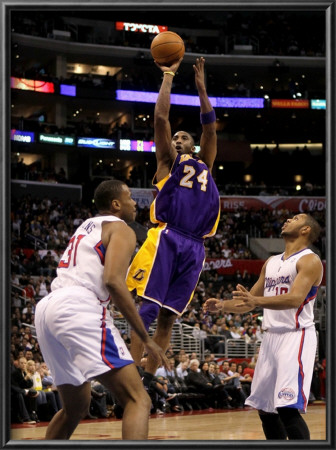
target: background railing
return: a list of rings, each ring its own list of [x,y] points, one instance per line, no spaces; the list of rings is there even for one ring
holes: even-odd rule
[[[189,354],[195,352],[197,356],[200,360],[204,360],[206,349],[205,351],[204,340],[194,337],[193,334],[194,327],[177,322],[175,322],[173,326],[171,340],[171,345],[175,353],[181,349],[185,350]],[[221,335],[210,335],[220,337],[224,343],[225,353],[215,353],[215,358],[240,359],[250,359],[257,353],[262,341],[258,340],[250,344],[246,343],[244,339],[227,339]],[[129,337],[131,330],[129,325],[125,318],[114,318],[114,323],[120,332],[125,332]],[[36,331],[34,325],[23,323],[22,326],[30,328],[32,336],[36,339]],[[152,337],[156,328],[156,320],[149,329],[149,333]],[[318,359],[319,355],[319,345],[317,345],[316,356]],[[317,331],[317,342],[319,342],[319,334]]]

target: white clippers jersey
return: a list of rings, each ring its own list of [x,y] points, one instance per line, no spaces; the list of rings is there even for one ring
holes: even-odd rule
[[[51,285],[52,292],[57,289],[72,286],[82,286],[94,292],[98,299],[102,301],[109,301],[110,296],[108,291],[103,283],[103,277],[105,253],[105,248],[101,242],[102,222],[122,221],[115,216],[111,216],[101,216],[88,219],[79,226],[74,234],[71,238],[57,268],[57,276],[53,281]]]
[[[299,307],[285,310],[273,310],[264,308],[262,328],[275,331],[300,329],[309,327],[314,325],[314,316],[313,309],[319,285],[312,287],[303,303]],[[284,294],[289,292],[291,288],[297,273],[296,265],[298,260],[305,255],[313,253],[310,249],[304,249],[292,255],[284,261],[283,259],[284,253],[271,257],[266,266],[264,293],[265,297]]]

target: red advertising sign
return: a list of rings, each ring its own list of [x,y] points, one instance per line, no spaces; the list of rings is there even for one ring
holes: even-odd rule
[[[286,209],[290,211],[299,213],[315,211],[325,211],[326,207],[326,197],[292,197],[270,196],[220,196],[221,207],[221,211],[254,210],[267,209],[271,210]],[[140,189],[132,188],[132,197],[139,203],[138,207],[150,206],[156,195],[156,191],[149,189]],[[146,204],[143,203],[144,198],[146,198]]]
[[[312,211],[324,211],[326,208],[326,197],[290,197],[268,196],[251,196],[247,197],[241,196],[220,197],[222,211],[234,211],[238,209],[243,209],[247,210],[254,209],[254,210],[265,209],[275,210],[280,209],[287,209],[291,211],[296,211],[302,213]]]
[[[272,99],[271,102],[271,107],[274,108],[292,108],[309,109],[310,105],[309,100],[299,99]]]
[[[115,28],[116,30],[125,31],[138,32],[147,33],[158,34],[161,32],[166,31],[168,30],[168,26],[155,25],[143,24],[124,22],[115,22]]]
[[[238,269],[242,275],[245,269],[248,273],[259,276],[263,265],[265,261],[263,260],[257,260],[253,259],[249,260],[234,259],[216,258],[207,258],[204,264],[203,271],[215,270],[219,273],[225,275],[234,275]],[[326,281],[325,279],[326,271],[326,262],[322,260],[323,268],[324,268],[323,275],[322,285],[325,285]]]
[[[46,93],[54,93],[54,85],[52,82],[48,82],[41,80],[33,80],[21,78],[11,77],[11,88],[23,90],[31,90]]]

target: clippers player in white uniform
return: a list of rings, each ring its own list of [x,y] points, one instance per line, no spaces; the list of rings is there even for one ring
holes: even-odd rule
[[[122,438],[130,440],[148,439],[148,421],[151,402],[142,382],[132,358],[114,323],[108,307],[110,300],[114,303],[138,335],[150,355],[160,363],[169,364],[160,347],[149,337],[137,312],[133,299],[126,286],[125,279],[130,260],[135,248],[136,241],[135,232],[126,224],[135,220],[136,205],[126,184],[117,180],[109,180],[101,183],[95,191],[94,198],[99,216],[91,218],[82,223],[71,238],[57,268],[57,277],[53,280],[50,293],[37,304],[35,319],[36,332],[43,356],[50,369],[62,400],[63,407],[53,418],[47,428],[46,439],[69,439],[79,422],[88,414],[91,397],[91,379],[97,379],[113,393],[124,409],[122,428]]]
[[[298,214],[284,223],[281,234],[285,242],[285,252],[279,255],[272,256],[265,262],[258,280],[249,292],[242,285],[237,285],[237,290],[233,292],[233,300],[223,301],[208,298],[204,306],[205,311],[216,312],[247,312],[257,307],[264,307],[262,327],[265,331],[251,387],[251,393],[244,403],[258,409],[266,439],[310,439],[309,430],[300,413],[306,412],[310,390],[317,343],[313,311],[314,303],[323,274],[323,267],[320,258],[307,247],[318,238],[320,227],[314,218],[307,214]]]

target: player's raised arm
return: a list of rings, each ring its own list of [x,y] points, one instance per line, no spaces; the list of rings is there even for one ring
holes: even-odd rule
[[[163,77],[161,86],[154,111],[154,139],[156,148],[157,170],[156,176],[158,181],[165,177],[169,172],[172,163],[176,157],[176,153],[171,144],[172,137],[171,130],[171,126],[169,121],[170,101],[170,96],[172,87],[173,79],[183,58],[169,66],[161,65],[155,62],[155,63],[163,73]]]
[[[197,88],[200,101],[200,115],[202,127],[202,134],[200,140],[200,145],[201,149],[199,155],[200,158],[205,162],[211,172],[217,153],[217,145],[216,122],[216,115],[208,96],[205,84],[205,76],[204,69],[205,59],[202,57],[196,59],[196,62],[193,66],[195,73],[195,83]]]

